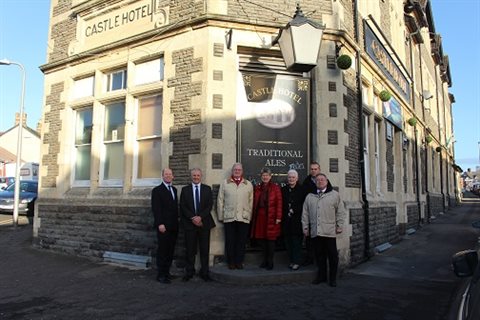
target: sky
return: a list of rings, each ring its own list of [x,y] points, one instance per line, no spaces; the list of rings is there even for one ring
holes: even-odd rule
[[[450,91],[456,98],[453,106],[455,139],[455,161],[464,171],[468,168],[475,170],[476,166],[480,166],[480,6],[480,0],[431,0],[436,32],[442,35],[443,53],[449,56],[452,84]],[[28,116],[27,125],[32,128],[36,128],[41,116],[43,101],[43,74],[38,67],[46,63],[50,0],[0,0],[0,58],[22,63],[26,71],[26,84],[24,109]],[[14,125],[15,113],[19,111],[20,105],[22,76],[18,66],[9,66],[0,66],[0,132],[7,130]],[[380,1],[378,0],[362,0],[366,1]]]

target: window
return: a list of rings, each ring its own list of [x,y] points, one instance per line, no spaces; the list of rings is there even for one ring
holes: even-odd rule
[[[374,123],[374,149],[375,147],[374,154],[375,167],[376,183],[376,190],[377,194],[380,194],[381,190],[381,184],[380,163],[380,141],[379,137],[380,131],[380,123],[376,121]]]
[[[376,94],[374,94],[373,99],[373,105],[376,113],[380,114],[381,115],[383,111],[382,108],[382,102],[378,95]]]
[[[86,97],[90,97],[93,96],[94,92],[94,76],[89,77],[76,80],[74,82],[72,93],[72,99],[78,99]]]
[[[104,145],[103,180],[112,180],[112,184],[119,184],[123,178],[124,158],[124,146],[125,112],[125,102],[117,102],[105,106],[104,137],[103,136]]]
[[[153,60],[137,64],[135,67],[135,77],[134,84],[137,85],[156,82],[163,80],[164,72],[164,63],[163,58]]]
[[[162,95],[157,95],[153,96],[138,98],[137,121],[136,151],[135,176],[138,179],[159,179],[161,176],[161,144],[162,122]]]
[[[367,85],[364,83],[362,83],[362,94],[363,104],[369,106],[370,106],[369,91],[370,91],[368,85]]]
[[[107,74],[107,84],[106,89],[107,87],[107,92],[124,89],[126,88],[127,80],[127,71],[125,70],[118,70],[120,71],[115,71],[111,73]]]
[[[90,181],[91,146],[92,130],[92,108],[86,108],[76,112],[75,139],[74,181]]]
[[[370,169],[369,148],[369,116],[365,114],[363,114],[363,119],[362,117],[364,131],[363,138],[363,142],[364,164],[365,184],[365,188],[367,191],[367,193],[370,189]]]

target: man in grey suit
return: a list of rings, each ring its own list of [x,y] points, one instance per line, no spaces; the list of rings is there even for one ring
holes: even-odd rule
[[[180,199],[180,204],[181,218],[185,231],[186,255],[186,260],[185,275],[182,281],[188,281],[195,275],[195,256],[197,252],[197,247],[199,247],[201,267],[199,275],[205,281],[211,281],[209,273],[210,230],[216,226],[211,214],[213,202],[212,191],[210,186],[201,183],[202,179],[202,172],[198,167],[191,170],[191,177],[192,183],[182,188]]]

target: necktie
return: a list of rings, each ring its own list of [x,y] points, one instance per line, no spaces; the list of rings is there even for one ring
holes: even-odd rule
[[[172,196],[173,200],[175,200],[175,196],[172,188],[171,185],[168,185],[168,188]]]
[[[200,205],[200,201],[198,185],[196,186],[195,187],[195,212],[196,214],[199,210]]]

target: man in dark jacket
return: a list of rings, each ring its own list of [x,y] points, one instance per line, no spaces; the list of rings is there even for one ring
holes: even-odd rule
[[[177,189],[171,185],[174,177],[171,169],[166,168],[162,170],[163,182],[152,190],[151,199],[151,205],[154,218],[154,225],[157,235],[157,255],[156,260],[158,272],[157,281],[167,284],[171,282],[171,276],[169,271],[173,260],[175,246],[178,233],[178,228],[179,224],[178,217],[178,206]]]
[[[195,273],[195,256],[197,252],[197,247],[199,246],[201,266],[200,273],[200,277],[205,281],[211,281],[209,274],[209,260],[210,238],[210,230],[215,227],[215,223],[212,217],[211,213],[213,202],[211,187],[201,183],[202,177],[202,171],[197,168],[191,169],[191,184],[183,187],[180,198],[180,204],[181,218],[185,231],[186,253],[186,260],[185,275],[182,281],[187,281],[191,279]]]

